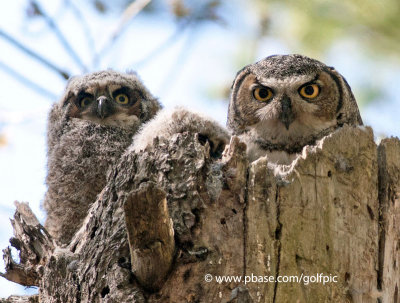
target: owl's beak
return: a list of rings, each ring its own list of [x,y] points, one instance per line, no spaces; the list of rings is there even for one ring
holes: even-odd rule
[[[281,100],[281,113],[279,117],[280,121],[284,124],[287,130],[288,130],[290,125],[294,120],[295,117],[293,112],[292,110],[292,106],[291,99],[287,96],[283,96],[283,97]]]
[[[103,119],[108,116],[109,112],[108,100],[107,97],[103,96],[99,96],[101,97],[97,98],[97,113],[99,116],[99,117]]]

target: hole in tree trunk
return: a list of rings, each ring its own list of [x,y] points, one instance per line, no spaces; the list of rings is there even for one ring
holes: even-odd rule
[[[104,298],[109,292],[110,294],[110,290],[108,286],[107,286],[103,288],[101,292],[101,297]]]
[[[351,276],[350,273],[346,272],[345,275],[345,281],[348,282],[349,281]]]

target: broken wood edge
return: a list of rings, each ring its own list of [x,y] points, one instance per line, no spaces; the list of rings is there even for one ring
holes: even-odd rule
[[[139,283],[145,288],[149,290],[156,290],[160,289],[171,267],[174,258],[175,250],[174,230],[172,220],[169,215],[166,197],[166,193],[153,182],[145,182],[140,185],[138,189],[129,193],[124,205],[125,219],[131,258],[132,270]]]
[[[16,209],[14,217],[11,221],[14,233],[14,237],[10,239],[10,245],[19,251],[19,264],[12,258],[12,252],[10,246],[3,250],[3,257],[5,264],[6,273],[0,273],[1,277],[24,286],[39,286],[40,278],[43,266],[56,247],[51,237],[35,216],[30,208],[28,203],[20,202],[15,202]]]

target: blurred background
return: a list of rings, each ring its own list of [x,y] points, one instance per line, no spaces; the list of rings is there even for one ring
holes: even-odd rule
[[[332,0],[201,0],[113,0],[14,0],[0,3],[0,249],[5,249],[12,234],[9,220],[14,214],[13,200],[29,202],[31,207],[40,220],[44,222],[44,212],[39,208],[45,192],[46,156],[45,138],[47,113],[51,105],[60,97],[69,76],[102,69],[111,68],[121,71],[136,70],[148,88],[167,108],[179,105],[207,113],[225,125],[230,86],[237,71],[244,66],[272,54],[299,53],[318,59],[336,68],[348,80],[358,101],[365,124],[373,127],[377,142],[385,136],[400,136],[400,0],[357,0],[340,2]],[[0,278],[0,298],[13,294],[36,293],[37,289],[27,289]],[[5,270],[1,261],[0,272]]]

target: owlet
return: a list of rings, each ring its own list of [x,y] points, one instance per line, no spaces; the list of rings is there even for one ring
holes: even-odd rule
[[[139,128],[141,124],[151,119],[161,107],[157,99],[153,97],[134,73],[125,74],[110,70],[106,70],[72,78],[68,83],[63,98],[51,108],[48,120],[47,142],[48,146],[48,172],[46,180],[48,188],[43,205],[47,213],[47,218],[45,226],[53,237],[60,243],[67,244],[81,225],[88,212],[89,208],[105,185],[106,181],[107,170],[115,163],[123,152],[132,142],[132,137]]]

